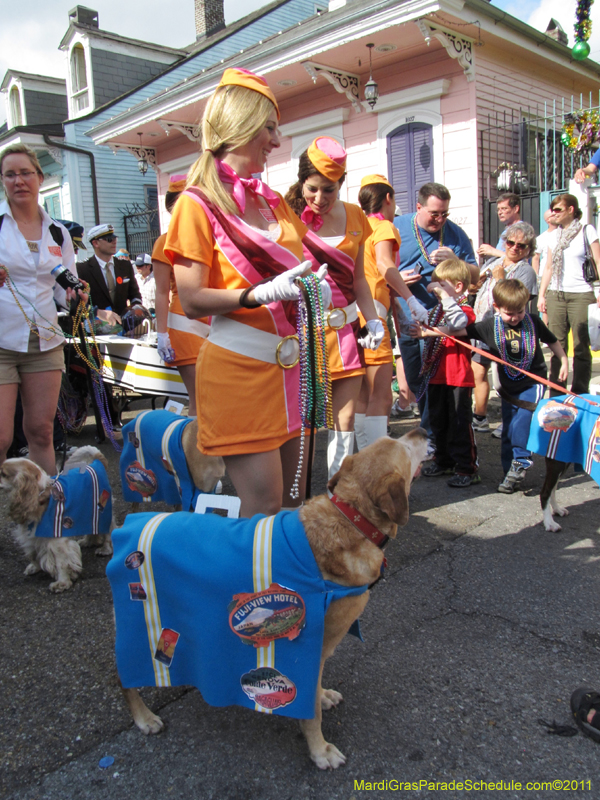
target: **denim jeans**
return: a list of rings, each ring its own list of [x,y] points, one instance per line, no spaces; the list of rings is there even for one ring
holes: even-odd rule
[[[513,405],[502,398],[501,408],[502,412],[502,422],[501,459],[505,475],[510,468],[513,460],[521,462],[526,469],[532,464],[531,453],[526,447],[528,441],[533,412]],[[545,388],[542,384],[537,384],[513,396],[518,399],[537,403],[544,396]]]
[[[422,340],[414,339],[407,335],[403,334],[399,336],[399,346],[404,367],[405,375],[408,385],[412,392],[417,396],[420,386],[419,373],[421,368],[422,358]],[[427,401],[427,394],[426,392],[418,403],[421,416],[421,425],[427,432],[429,439],[432,440],[433,436],[429,419],[429,409]]]

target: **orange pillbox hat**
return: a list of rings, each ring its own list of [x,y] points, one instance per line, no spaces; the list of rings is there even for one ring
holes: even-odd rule
[[[309,159],[313,165],[324,177],[333,182],[337,181],[344,175],[346,167],[346,152],[342,147],[335,139],[328,137],[319,137],[308,147],[307,154]]]
[[[178,193],[183,192],[185,188],[187,183],[187,175],[179,174],[170,176],[168,188],[168,193]]]
[[[371,174],[362,178],[361,183],[361,189],[366,186],[374,184],[383,184],[388,186],[394,191],[393,187],[385,176],[380,174]]]
[[[225,70],[217,89],[223,86],[233,85],[244,87],[260,93],[272,102],[276,110],[278,121],[280,118],[280,114],[277,102],[274,94],[266,82],[263,78],[247,70],[240,68],[229,68]]]

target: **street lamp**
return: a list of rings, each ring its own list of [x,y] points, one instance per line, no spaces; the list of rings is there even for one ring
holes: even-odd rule
[[[372,42],[366,45],[369,50],[369,55],[370,77],[364,88],[364,94],[366,102],[370,105],[371,109],[373,109],[379,96],[378,84],[372,79],[372,48],[375,46]]]
[[[140,173],[144,176],[148,169],[148,162],[145,157],[145,152],[143,148],[142,141],[142,133],[138,131],[138,135],[140,139],[140,144],[141,158],[138,159],[138,169]]]

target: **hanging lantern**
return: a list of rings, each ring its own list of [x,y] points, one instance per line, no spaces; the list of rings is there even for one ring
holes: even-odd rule
[[[370,76],[369,81],[365,84],[364,93],[366,102],[370,105],[371,109],[373,109],[379,96],[378,84],[372,79],[372,63],[371,58],[373,45],[375,44],[371,43],[366,45],[369,50]]]

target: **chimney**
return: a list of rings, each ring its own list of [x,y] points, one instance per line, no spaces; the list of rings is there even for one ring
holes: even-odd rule
[[[545,32],[547,36],[551,37],[561,44],[568,45],[568,35],[564,30],[559,22],[552,17]]]
[[[194,0],[195,4],[195,15],[196,41],[205,38],[217,32],[225,27],[224,12],[224,0]]]
[[[99,16],[97,11],[78,5],[69,12],[69,22],[88,27],[98,29],[99,27]]]

